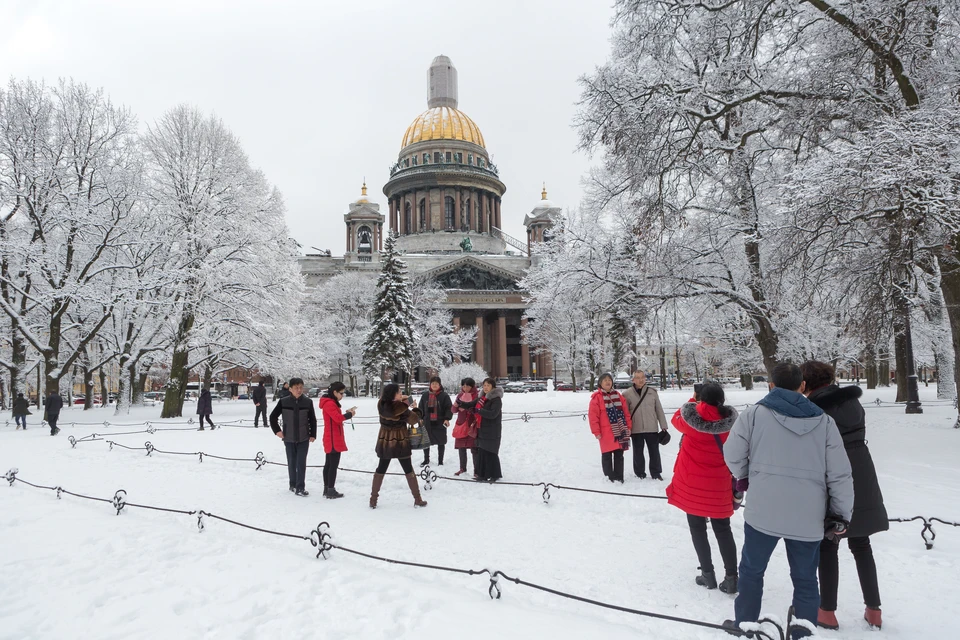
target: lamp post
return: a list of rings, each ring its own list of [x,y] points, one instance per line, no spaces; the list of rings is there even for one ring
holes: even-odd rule
[[[910,304],[907,299],[905,306],[903,322],[904,330],[905,334],[904,339],[906,355],[907,375],[907,387],[908,397],[905,412],[907,414],[922,414],[923,412],[919,399],[918,378],[915,368],[914,354],[913,350],[910,311]]]

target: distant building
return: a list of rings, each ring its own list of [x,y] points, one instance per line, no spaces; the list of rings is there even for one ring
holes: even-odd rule
[[[526,305],[517,284],[531,265],[531,245],[541,242],[559,208],[549,201],[544,187],[539,204],[525,217],[526,243],[502,232],[501,198],[507,189],[492,163],[479,127],[458,106],[458,72],[446,55],[435,58],[428,71],[428,109],[416,117],[404,133],[399,155],[382,190],[388,201],[386,216],[368,195],[365,182],[359,199],[351,203],[345,215],[346,253],[340,258],[326,253],[304,255],[299,261],[309,287],[343,271],[379,273],[384,234],[391,231],[399,234],[398,245],[413,277],[427,277],[447,291],[446,306],[452,310],[454,326],[477,326],[478,334],[471,359],[496,377],[552,377],[553,369],[549,355],[534,355],[520,337]]]

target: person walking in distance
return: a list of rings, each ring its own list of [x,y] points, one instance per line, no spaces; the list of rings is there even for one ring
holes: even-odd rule
[[[305,497],[310,494],[305,487],[306,464],[309,444],[316,440],[317,430],[317,419],[312,403],[303,393],[303,380],[299,378],[292,378],[289,383],[290,394],[278,400],[270,415],[270,424],[273,431],[284,443],[288,462],[289,490],[298,496]],[[280,427],[279,420],[282,415],[284,427]]]
[[[268,426],[267,417],[267,394],[263,379],[261,379],[258,384],[253,390],[252,394],[252,400],[255,406],[255,413],[254,426],[259,428],[259,420],[262,414],[264,428]]]
[[[851,469],[840,433],[833,419],[803,395],[805,384],[799,366],[780,363],[771,371],[771,391],[756,404],[744,410],[737,419],[724,446],[725,462],[735,478],[748,480],[749,496],[745,506],[744,540],[739,571],[739,594],[735,602],[735,619],[723,622],[725,629],[740,629],[741,623],[755,623],[760,616],[765,572],[770,558],[780,540],[784,539],[793,587],[793,607],[796,617],[816,625],[820,598],[817,577],[821,543],[825,531],[834,538],[845,535],[854,505],[854,490]],[[806,629],[795,629],[793,639],[810,635]]]
[[[425,507],[428,503],[421,498],[417,477],[414,473],[411,459],[412,450],[408,435],[408,426],[418,424],[423,414],[413,399],[402,395],[397,384],[391,383],[384,386],[377,406],[380,424],[380,428],[375,450],[380,461],[373,478],[369,507],[375,509],[378,505],[379,492],[392,459],[398,459],[405,476],[416,507]]]
[[[858,386],[841,387],[836,384],[834,368],[829,363],[810,361],[800,365],[808,399],[826,412],[837,424],[852,471],[854,490],[853,511],[847,534],[847,541],[854,558],[865,606],[864,617],[869,625],[878,629],[882,627],[881,606],[877,569],[869,536],[889,529],[888,517],[873,460],[865,439],[865,411],[859,400],[863,390]],[[821,627],[835,630],[840,628],[836,615],[839,574],[839,540],[827,536],[820,543],[819,579],[820,583],[820,606],[817,623]]]
[[[51,430],[50,435],[54,436],[61,431],[57,426],[58,418],[63,406],[63,402],[62,398],[58,392],[54,392],[46,399],[45,408],[47,416],[47,421]]]
[[[26,416],[31,415],[29,408],[29,402],[24,398],[23,393],[18,393],[18,397],[13,403],[12,412],[17,426],[15,430],[19,430],[21,426],[25,430],[27,431]]]
[[[199,416],[200,425],[198,430],[203,431],[204,429],[204,419],[208,422],[212,431],[216,428],[210,416],[212,415],[212,397],[209,388],[204,388],[199,397],[196,412]]]
[[[430,379],[429,389],[422,394],[419,406],[423,412],[423,421],[430,440],[431,446],[436,445],[438,450],[438,465],[443,465],[445,449],[447,438],[446,429],[449,425],[452,417],[452,403],[450,397],[443,388],[441,380],[437,375]],[[430,447],[423,450],[423,461],[420,466],[425,468],[430,462]]]
[[[649,468],[651,478],[662,481],[662,466],[659,448],[659,431],[668,431],[667,422],[657,390],[648,385],[644,371],[636,371],[633,375],[632,386],[623,393],[631,419],[632,426],[631,437],[633,448],[633,466],[635,475],[642,479],[647,477],[645,470],[644,445],[646,445],[650,459]]]
[[[343,382],[337,381],[331,384],[319,401],[324,426],[323,435],[323,444],[325,455],[325,460],[323,469],[324,489],[323,497],[331,499],[342,498],[343,494],[338,492],[335,487],[339,463],[342,453],[348,451],[345,442],[344,422],[353,418],[356,414],[358,408],[352,407],[345,413],[341,412],[341,402],[345,396],[346,388]]]
[[[453,402],[452,411],[457,417],[452,435],[455,440],[455,447],[459,455],[459,470],[453,475],[458,476],[467,472],[467,453],[470,452],[473,462],[474,478],[478,478],[477,471],[477,454],[476,441],[477,431],[476,426],[477,418],[475,410],[475,401],[478,397],[475,379],[467,377],[461,381],[461,391]]]
[[[291,395],[291,385],[289,383],[285,382],[279,390],[277,394],[277,399],[282,399]]]
[[[588,413],[590,429],[599,442],[602,456],[602,469],[605,476],[612,482],[624,482],[623,468],[624,464],[623,458],[625,450],[630,448],[631,421],[624,396],[613,388],[613,379],[611,374],[605,373],[600,376],[598,389],[591,397]]]
[[[673,415],[672,424],[684,437],[675,464],[671,483],[665,488],[669,503],[686,513],[694,548],[699,561],[701,573],[695,579],[695,583],[708,589],[716,589],[718,584],[707,534],[707,522],[709,518],[718,543],[726,575],[718,587],[725,593],[736,594],[738,589],[738,556],[730,522],[735,509],[732,479],[724,459],[723,445],[738,415],[735,409],[724,404],[724,391],[719,384],[709,383],[701,386],[700,401],[687,402]]]

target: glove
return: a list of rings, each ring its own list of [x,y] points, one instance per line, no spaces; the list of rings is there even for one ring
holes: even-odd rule
[[[837,542],[846,536],[849,526],[849,522],[838,516],[828,514],[824,521],[825,531],[825,538],[833,542]]]
[[[745,493],[749,488],[749,477],[745,477],[736,480],[734,490],[738,493]]]
[[[477,401],[473,400],[475,401],[463,401],[459,402],[459,406],[464,409],[471,409],[475,407],[477,403]]]

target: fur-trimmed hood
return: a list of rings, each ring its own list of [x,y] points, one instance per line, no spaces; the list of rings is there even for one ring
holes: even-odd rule
[[[854,385],[843,387],[833,384],[814,390],[808,398],[814,403],[826,411],[834,407],[836,407],[850,400],[859,400],[863,394],[862,388]]]
[[[726,417],[722,418],[718,421],[709,421],[704,419],[697,411],[697,403],[691,402],[687,402],[681,408],[680,413],[682,418],[690,427],[699,432],[712,435],[726,433],[730,431],[738,416],[736,409],[730,406],[723,405],[724,410],[729,410],[730,414]]]
[[[496,398],[503,398],[504,394],[502,387],[494,387],[489,393],[485,394],[481,393],[482,397],[485,397],[488,401]]]
[[[810,401],[821,408],[835,421],[844,441],[848,445],[865,439],[865,412],[859,400],[863,393],[862,389],[858,386],[849,386],[841,387],[835,384],[815,389],[809,396]]]

